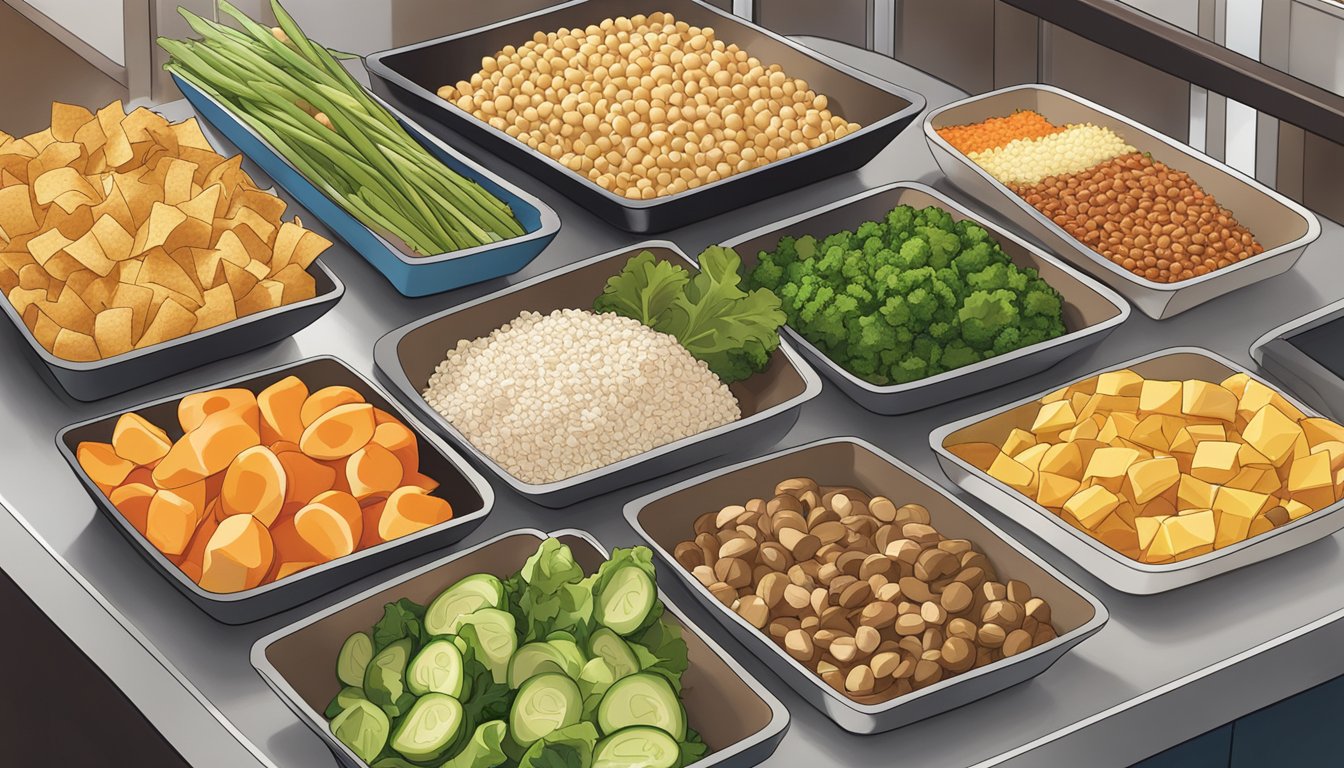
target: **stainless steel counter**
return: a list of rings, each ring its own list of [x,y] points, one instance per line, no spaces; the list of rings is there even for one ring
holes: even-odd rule
[[[669,577],[663,585],[680,605],[790,707],[794,724],[770,765],[785,768],[837,765],[989,766],[1124,766],[1344,672],[1344,551],[1337,536],[1256,566],[1167,594],[1141,598],[1111,591],[1033,536],[977,504],[1036,551],[1102,599],[1113,616],[1106,628],[1035,680],[938,717],[877,737],[846,734],[804,703],[762,663],[743,649]],[[57,453],[53,435],[68,423],[312,354],[335,354],[368,374],[374,339],[396,326],[501,287],[504,280],[426,299],[403,299],[361,258],[338,244],[323,258],[349,286],[341,305],[292,340],[97,403],[79,404],[52,390],[20,356],[24,346],[14,332],[0,333],[0,493],[23,522],[0,514],[0,564],[92,657],[195,766],[323,768],[334,764],[324,746],[275,698],[247,663],[253,640],[311,610],[317,610],[382,580],[373,576],[288,614],[246,626],[219,625],[187,602],[101,518]],[[830,387],[808,405],[782,446],[845,433],[866,438],[939,480],[944,479],[926,442],[932,427],[1008,402],[1093,369],[1173,344],[1203,345],[1249,366],[1248,346],[1262,331],[1344,295],[1336,261],[1344,247],[1344,228],[1324,221],[1324,233],[1292,272],[1158,324],[1137,313],[1098,348],[1026,381],[905,417],[873,417]],[[688,251],[887,181],[922,180],[983,211],[941,180],[917,126],[911,128],[863,170],[666,235]],[[464,546],[517,527],[587,528],[608,546],[632,544],[637,537],[620,516],[627,500],[743,457],[725,458],[562,510],[539,508],[499,485],[495,510]],[[536,192],[558,211],[565,225],[555,243],[514,281],[636,240],[604,226],[549,189],[530,182],[515,169],[477,153],[484,163]],[[931,109],[962,96],[954,88],[882,56],[833,42],[805,37],[804,43],[925,94]],[[184,103],[165,107],[171,117],[186,116]],[[414,561],[382,574],[402,573],[420,563]]]

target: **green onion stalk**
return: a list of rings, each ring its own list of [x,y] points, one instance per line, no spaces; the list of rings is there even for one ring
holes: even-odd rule
[[[200,40],[158,39],[158,43],[171,57],[164,67],[224,104],[344,210],[369,228],[396,236],[420,256],[447,253],[524,235],[524,231],[508,205],[474,182],[448,168],[408,134],[395,117],[373,99],[336,60],[338,55],[309,40],[277,0],[270,2],[278,27],[262,27],[225,0],[219,0],[219,9],[239,23],[238,30],[179,9]]]

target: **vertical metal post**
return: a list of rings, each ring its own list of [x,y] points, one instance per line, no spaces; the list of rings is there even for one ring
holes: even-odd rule
[[[155,45],[151,22],[153,0],[122,0],[123,22],[125,81],[128,92],[128,102],[148,101],[152,98],[153,82],[153,51]]]
[[[897,15],[897,3],[903,0],[872,0],[872,26],[869,37],[873,51],[889,57],[895,57],[895,27]]]

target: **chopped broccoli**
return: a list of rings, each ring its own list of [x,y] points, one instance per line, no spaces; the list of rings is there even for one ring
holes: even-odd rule
[[[792,326],[848,371],[878,385],[911,382],[1061,336],[1066,333],[1061,296],[1032,269],[1018,268],[984,227],[968,220],[954,221],[949,212],[935,207],[920,209],[900,205],[877,221],[863,222],[853,229],[818,237],[782,238],[775,250],[762,253],[749,278],[750,286],[774,289]]]

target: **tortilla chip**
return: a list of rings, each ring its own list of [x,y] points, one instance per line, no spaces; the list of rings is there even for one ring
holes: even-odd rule
[[[37,179],[47,172],[55,169],[66,168],[83,155],[83,148],[79,143],[58,141],[48,146],[28,163],[28,178]]]
[[[73,137],[74,140],[82,145],[90,156],[96,151],[101,150],[107,143],[106,135],[99,121],[94,119],[79,127]]]
[[[204,303],[196,312],[197,322],[192,331],[198,331],[217,326],[235,320],[237,316],[234,300],[229,287],[226,283],[204,292]]]
[[[128,234],[137,230],[133,214],[120,188],[114,183],[102,202],[93,206],[91,213],[96,219],[106,215],[114,219]]]
[[[157,131],[167,128],[167,120],[160,115],[143,107],[139,107],[126,115],[121,124],[129,141],[135,143],[157,138]]]
[[[196,322],[195,314],[169,297],[160,306],[149,326],[135,344],[135,348],[139,349],[179,338],[190,333]]]
[[[15,272],[4,265],[0,265],[0,294],[6,294],[20,285],[20,278]]]
[[[262,280],[245,296],[236,303],[236,312],[240,317],[274,308],[282,305],[283,301],[284,285],[276,280]]]
[[[59,230],[62,235],[72,240],[78,239],[92,227],[94,220],[91,206],[81,206],[71,212],[67,212],[58,205],[49,206],[40,228]]]
[[[180,145],[184,147],[190,147],[207,150],[211,150],[211,146],[200,127],[197,118],[193,117],[179,123],[175,123],[172,127],[177,136]]]
[[[20,268],[17,274],[20,287],[27,290],[34,290],[39,289],[46,291],[51,279],[44,269],[38,264],[28,264]]]
[[[186,202],[192,198],[192,187],[196,166],[192,163],[172,157],[167,157],[160,161],[159,168],[163,168],[164,190],[163,203],[170,205],[179,205]]]
[[[245,184],[249,187],[255,186],[247,175],[241,168],[242,156],[236,155],[219,164],[208,173],[205,180],[200,182],[203,188],[215,182],[222,183],[226,190],[232,190],[240,184]]]
[[[75,292],[83,301],[84,294],[92,283],[101,277],[89,269],[81,269],[68,276],[65,281],[65,285]],[[88,305],[86,300],[84,305]]]
[[[246,266],[252,259],[246,247],[237,234],[231,230],[224,230],[212,247],[219,251],[223,260],[240,267]]]
[[[256,189],[251,189],[235,193],[230,202],[230,207],[226,216],[232,218],[239,210],[248,209],[256,213],[266,221],[271,223],[280,221],[287,207],[284,200],[272,194]]]
[[[79,292],[80,297],[90,309],[97,313],[109,308],[112,297],[119,282],[116,276],[110,274],[109,276],[92,281],[85,289]]]
[[[134,242],[133,236],[110,214],[103,214],[91,227],[90,232],[96,239],[104,256],[114,262],[118,262],[130,258]]]
[[[82,237],[66,247],[65,251],[87,269],[101,277],[109,274],[115,266],[116,262],[108,258],[104,253],[104,249],[92,229]]]
[[[203,188],[211,186],[209,179],[211,173],[222,164],[228,162],[226,158],[213,151],[188,147],[180,147],[177,156],[198,166],[193,180],[195,184]],[[219,211],[218,215],[223,215],[225,211]]]
[[[134,347],[132,335],[133,311],[128,308],[111,308],[98,313],[95,319],[93,336],[100,356],[106,358],[131,351]]]
[[[215,184],[204,189],[189,200],[179,205],[178,209],[188,216],[209,225],[213,222],[221,205],[223,185]]]
[[[60,230],[52,229],[37,236],[28,242],[28,250],[36,261],[44,266],[56,254],[60,252],[72,242],[61,234]]]
[[[31,134],[24,139],[38,153],[57,140],[56,139],[49,128],[36,133]]]
[[[73,141],[76,131],[85,124],[94,119],[94,114],[87,109],[81,106],[57,102],[53,102],[51,110],[51,128],[52,134],[57,141],[68,142]]]
[[[132,337],[138,339],[143,333],[154,295],[152,290],[142,286],[123,282],[117,286],[113,293],[109,307],[125,307],[132,309]]]
[[[90,203],[96,200],[99,196],[97,192],[84,176],[71,167],[57,167],[44,173],[36,179],[32,186],[34,199],[40,205],[46,205],[71,192],[79,193]],[[61,206],[67,210],[71,210],[63,205]]]
[[[172,233],[187,217],[178,209],[156,201],[147,219],[137,231],[132,249],[132,255],[143,254],[155,248],[162,247]]]
[[[121,124],[125,116],[123,104],[118,100],[98,111],[96,116],[106,138],[106,142],[104,146],[107,162],[110,167],[119,167],[132,159],[133,153],[129,140]]]
[[[256,277],[260,281],[268,278],[270,274],[270,270],[268,265],[260,261],[252,260],[248,265],[244,267],[244,270]]]
[[[210,224],[190,217],[185,217],[163,244],[164,249],[171,253],[183,248],[208,248],[212,237],[212,230]]]
[[[291,264],[273,275],[273,279],[284,285],[283,298],[283,303],[288,304],[313,298],[316,294],[315,281],[312,275],[296,264]]]
[[[91,330],[94,314],[73,289],[66,287],[61,290],[57,301],[51,302],[39,303],[39,307],[49,315],[62,327],[83,331]]]
[[[24,184],[0,189],[0,225],[10,238],[23,234],[35,232],[38,228],[30,196],[30,188]]]
[[[221,266],[221,255],[217,249],[188,248],[195,273],[196,282],[204,291],[226,283]]]
[[[250,259],[268,265],[272,257],[273,251],[266,240],[259,236],[250,226],[241,225],[231,230],[242,244]]]
[[[226,283],[230,288],[235,301],[239,301],[253,290],[261,278],[245,269],[226,260],[220,260]]]
[[[154,249],[145,256],[137,281],[138,284],[147,286],[158,285],[170,291],[190,297],[195,305],[201,304],[201,293],[193,277],[188,274],[179,263],[172,259],[160,246]]]
[[[24,314],[25,325],[27,325],[35,338],[46,350],[52,351],[55,345],[56,339],[62,328],[36,305],[30,305]]]
[[[136,222],[143,222],[150,214],[154,203],[161,202],[163,194],[162,188],[143,182],[139,173],[114,173],[114,185],[120,192],[131,214],[132,219],[129,224],[124,221],[120,222],[129,230],[134,229]]]

